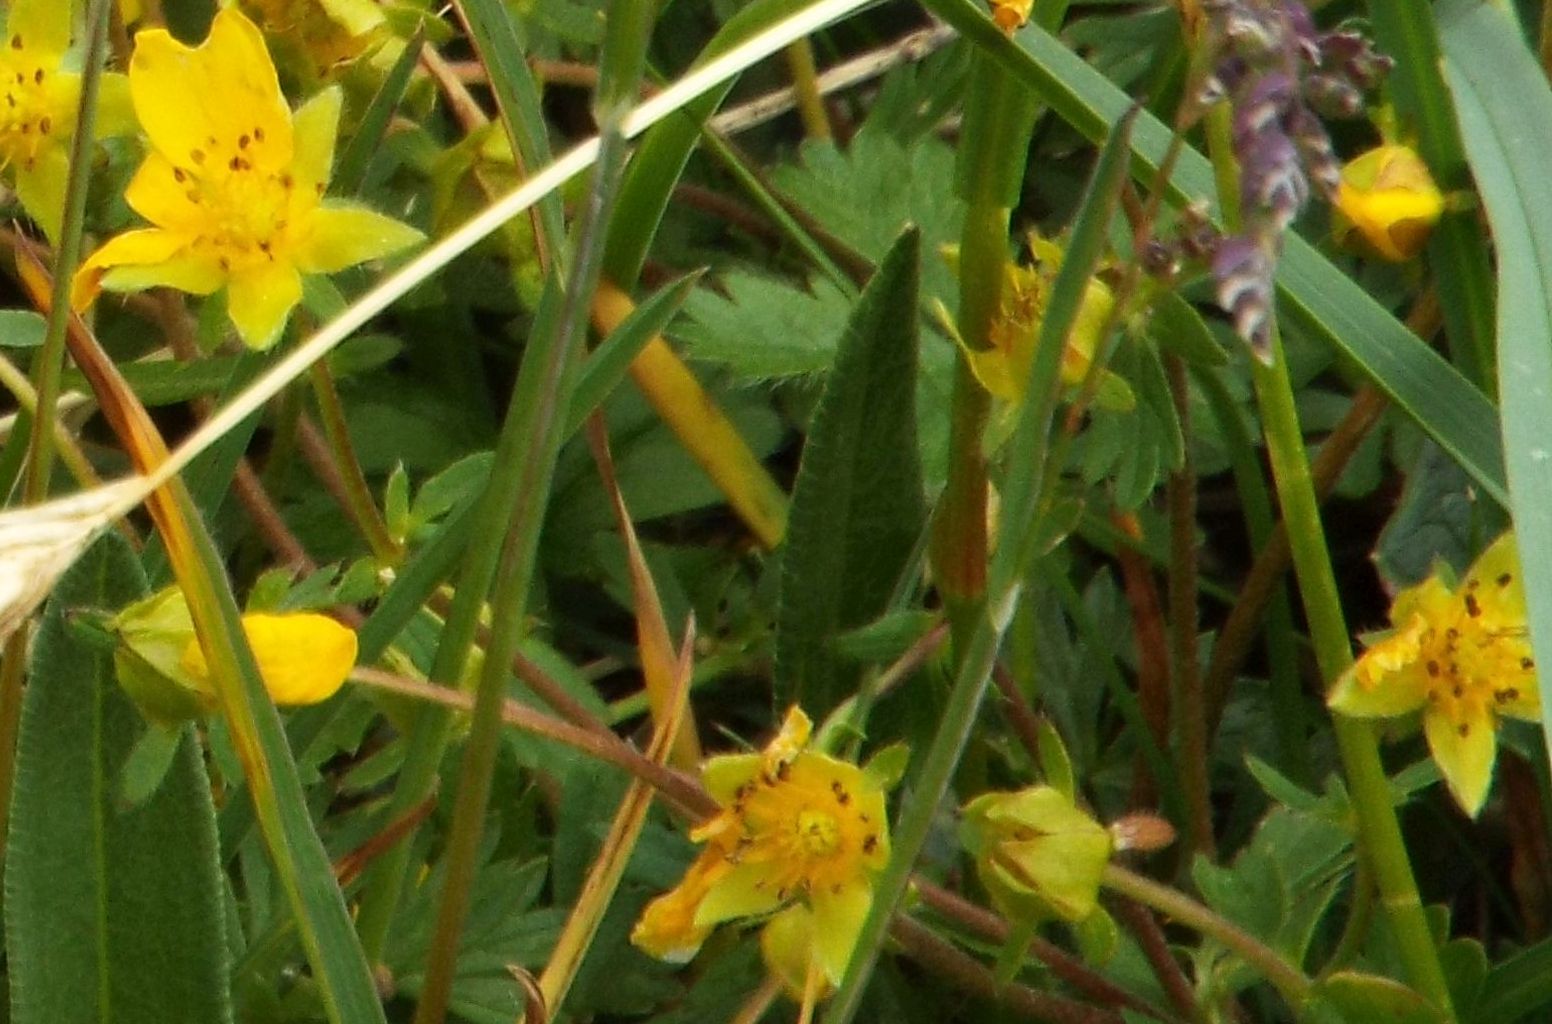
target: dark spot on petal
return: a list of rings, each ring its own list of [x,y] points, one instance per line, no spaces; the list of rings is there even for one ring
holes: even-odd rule
[[[1525,670],[1529,670],[1535,667],[1534,659],[1528,656],[1526,656],[1521,658],[1519,663],[1521,668]]]
[[[47,115],[39,119],[38,126],[40,133],[45,135],[50,133],[52,125],[51,120]]]
[[[244,134],[238,137],[238,145],[240,149],[246,149],[250,144],[251,138],[248,134]]]
[[[33,77],[34,83],[40,85],[44,82],[45,76],[45,71],[41,68],[37,68]]]
[[[1464,688],[1462,684],[1456,683],[1452,689],[1452,694],[1457,700],[1463,696]]]
[[[253,130],[253,136],[256,141],[263,142],[265,137],[262,127],[256,126]]]
[[[1462,738],[1466,738],[1470,733],[1470,727],[1469,723],[1460,723],[1457,727],[1457,733]]]
[[[1474,618],[1481,615],[1481,607],[1474,593],[1467,593],[1465,597],[1465,604],[1468,615]]]
[[[874,852],[878,845],[878,835],[869,835],[863,840],[862,849],[865,854],[870,854]]]
[[[18,34],[11,36],[10,45],[13,50],[21,50],[23,47],[23,42],[22,37]]]
[[[1495,583],[1500,587],[1507,587],[1512,581],[1512,574],[1505,572],[1497,577]]]
[[[181,183],[185,181],[187,176],[185,172],[180,168],[174,167],[172,172],[175,181]]]
[[[1426,669],[1429,675],[1436,678],[1440,672],[1440,667],[1437,660],[1430,659],[1426,664]]]
[[[229,161],[228,166],[231,171],[238,171],[242,169],[242,162],[238,157],[234,156]]]
[[[190,151],[190,159],[196,164],[203,164],[205,157],[205,151],[196,148]]]
[[[1459,638],[1459,631],[1456,627],[1451,627],[1446,630],[1446,637],[1450,640],[1455,640]]]
[[[790,777],[790,762],[783,761],[778,764],[776,771],[776,776],[779,781],[785,781]]]

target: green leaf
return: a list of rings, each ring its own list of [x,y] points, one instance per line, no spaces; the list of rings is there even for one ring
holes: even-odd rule
[[[1532,644],[1538,651],[1552,650],[1552,444],[1546,433],[1546,411],[1552,396],[1552,183],[1546,175],[1546,155],[1552,148],[1552,91],[1535,55],[1526,47],[1516,22],[1499,10],[1451,1],[1440,8],[1446,75],[1454,92],[1465,144],[1499,254],[1498,312],[1499,378],[1511,500],[1525,582],[1527,618]],[[1552,742],[1552,705],[1542,708],[1542,731]]]
[[[33,348],[42,345],[46,329],[46,321],[39,313],[29,310],[0,310],[0,347],[11,348]]]
[[[779,704],[798,702],[819,719],[854,688],[855,666],[847,666],[832,644],[837,635],[877,618],[885,609],[922,528],[925,515],[915,433],[915,401],[919,234],[913,230],[901,236],[860,298],[848,324],[806,443],[797,477],[783,561],[776,633],[776,682]]]
[[[1163,293],[1154,303],[1150,311],[1148,335],[1163,348],[1183,358],[1194,365],[1206,367],[1224,365],[1229,361],[1225,348],[1215,340],[1202,316],[1195,307],[1173,290]]]
[[[13,1020],[21,1024],[164,1024],[171,1021],[231,1021],[222,894],[209,783],[191,729],[182,730],[162,784],[135,807],[120,806],[117,782],[145,725],[114,679],[111,657],[70,636],[65,617],[72,607],[117,607],[145,594],[145,576],[124,542],[112,533],[97,543],[59,583],[35,641],[21,724],[6,873],[6,945],[9,962]]]
[[[837,286],[819,276],[813,279],[810,290],[767,276],[734,269],[721,277],[719,290],[699,289],[686,302],[686,322],[674,332],[692,358],[725,366],[743,380],[767,380],[819,374],[827,371],[835,360],[836,340],[847,317],[848,298]]]
[[[1437,1024],[1447,1019],[1417,992],[1390,978],[1353,971],[1336,972],[1316,984],[1314,997],[1334,1009],[1351,1024]]]

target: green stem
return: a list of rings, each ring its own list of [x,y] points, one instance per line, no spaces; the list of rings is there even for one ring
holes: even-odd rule
[[[1106,866],[1102,883],[1106,887],[1161,912],[1170,918],[1218,941],[1233,951],[1255,968],[1276,987],[1293,1009],[1298,1010],[1311,994],[1313,982],[1273,949],[1222,916],[1176,890],[1112,863]]]
[[[1325,537],[1280,334],[1274,322],[1270,343],[1271,365],[1252,360],[1253,378],[1277,494],[1287,529],[1296,576],[1319,669],[1327,685],[1335,681],[1352,663],[1350,642]],[[1457,1020],[1444,973],[1411,868],[1373,728],[1367,723],[1335,714],[1332,723],[1357,818],[1360,845],[1375,878],[1410,983],[1451,1022]],[[1207,118],[1209,152],[1220,184],[1237,177],[1228,131],[1228,110],[1221,104]],[[1238,223],[1237,192],[1218,195],[1229,225]]]
[[[573,261],[560,314],[552,332],[538,336],[523,360],[512,402],[526,445],[515,480],[523,500],[517,502],[506,531],[492,607],[492,626],[462,762],[445,858],[445,878],[414,1024],[442,1024],[457,967],[461,931],[468,910],[498,750],[510,663],[522,638],[530,588],[537,564],[538,544],[572,390],[583,349],[592,297],[601,274],[605,236],[627,150],[619,125],[631,106],[642,71],[655,8],[651,0],[620,0],[611,7],[601,57],[599,85],[594,105],[601,141],[592,192],[576,224]]]
[[[1007,260],[1010,210],[1020,187],[1034,110],[1027,95],[1006,70],[979,54],[972,67],[959,167],[959,191],[968,204],[959,249],[959,307],[957,328],[964,344],[976,352],[993,348],[991,331],[999,309]],[[952,396],[948,479],[934,520],[931,555],[933,570],[949,616],[956,653],[965,649],[979,621],[977,610],[985,592],[987,555],[986,510],[988,476],[982,441],[990,411],[990,397],[974,375],[964,352],[959,352]]]
[[[1255,366],[1254,376],[1277,492],[1287,526],[1292,556],[1321,678],[1334,682],[1351,664],[1351,649],[1313,486],[1280,337],[1273,331],[1273,366]],[[1336,714],[1332,722],[1357,817],[1360,842],[1379,888],[1410,983],[1453,1022],[1455,1015],[1434,939],[1421,902],[1371,724]]]
[[[324,431],[334,462],[342,480],[351,515],[378,562],[389,567],[399,564],[404,554],[402,547],[392,536],[378,509],[350,438],[344,407],[325,359],[313,364],[309,371]]]

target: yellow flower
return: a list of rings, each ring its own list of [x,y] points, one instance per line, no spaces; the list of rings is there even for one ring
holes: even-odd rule
[[[159,28],[138,33],[129,75],[130,95],[153,149],[125,191],[128,204],[156,226],[127,232],[109,241],[86,261],[74,282],[74,303],[84,309],[101,289],[126,292],[164,285],[202,296],[227,287],[229,314],[245,344],[260,350],[274,344],[302,291],[302,274],[325,274],[399,250],[421,238],[416,230],[358,205],[323,199],[340,115],[341,93],[335,88],[319,93],[292,116],[258,29],[236,9],[218,12],[206,43],[190,49]]]
[[[148,717],[171,724],[212,711],[216,703],[207,665],[182,591],[173,586],[125,608],[111,623],[121,642],[114,656],[119,680]],[[241,622],[267,691],[277,704],[289,706],[319,703],[337,692],[356,662],[357,642],[354,632],[327,616],[311,613],[243,614]]]
[[[1476,560],[1459,586],[1451,588],[1436,574],[1397,595],[1389,614],[1394,631],[1368,649],[1336,683],[1328,701],[1333,709],[1355,717],[1392,717],[1422,709],[1423,729],[1432,754],[1457,802],[1472,817],[1480,810],[1490,788],[1496,752],[1496,727],[1502,715],[1535,722],[1539,717],[1539,701],[1534,659],[1527,635],[1525,602],[1513,534],[1505,533]]]
[[[1010,34],[1027,23],[1035,0],[992,0],[992,19],[1006,33]]]
[[[1335,235],[1341,244],[1366,250],[1395,263],[1407,260],[1420,253],[1447,203],[1422,159],[1412,148],[1388,143],[1360,155],[1343,168],[1335,199]]]
[[[52,240],[59,236],[69,169],[69,150],[76,123],[81,84],[81,74],[62,66],[71,38],[71,4],[62,0],[14,0],[5,21],[4,45],[0,47],[0,84],[4,89],[4,103],[0,105],[0,164],[6,168],[22,205]],[[101,79],[97,123],[98,137],[132,130],[127,83],[123,75],[104,73]]]
[[[708,844],[678,887],[648,905],[631,938],[636,945],[659,958],[681,961],[692,957],[713,927],[725,921],[763,916],[796,905],[811,914],[812,956],[828,983],[839,984],[871,904],[873,876],[885,866],[890,853],[884,789],[860,767],[806,749],[812,723],[796,706],[789,711],[779,736],[762,752],[710,758],[703,768],[704,784],[723,809],[692,832],[692,838]],[[779,925],[776,938],[789,946],[781,931],[796,925]]]
[[[382,10],[373,0],[240,0],[241,4],[278,44],[305,57],[313,72],[325,73],[338,66],[351,62],[385,39],[387,22]]]
[[[1051,786],[1036,786],[1016,792],[983,793],[964,808],[961,830],[962,839],[975,861],[980,879],[998,908],[1012,919],[1040,919],[1055,917],[1076,924],[1095,912],[1102,874],[1115,848],[1110,832],[1078,808],[1070,797]]]
[[[1054,279],[1061,266],[1063,251],[1059,245],[1032,233],[1029,244],[1036,262],[1028,268],[1009,261],[1005,266],[1001,300],[990,330],[991,347],[983,350],[972,349],[962,338],[958,340],[977,378],[991,395],[1014,403],[1022,400]],[[1105,283],[1096,277],[1089,280],[1062,357],[1059,374],[1064,385],[1071,387],[1081,384],[1087,376],[1104,329],[1115,306],[1114,294]],[[1118,377],[1114,382],[1125,387]]]

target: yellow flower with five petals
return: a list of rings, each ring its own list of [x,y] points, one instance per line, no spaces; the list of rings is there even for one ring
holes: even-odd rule
[[[1496,728],[1502,716],[1531,721],[1539,719],[1539,698],[1534,656],[1527,636],[1525,600],[1513,534],[1505,533],[1481,554],[1459,585],[1452,587],[1437,573],[1398,594],[1389,612],[1394,631],[1370,647],[1336,683],[1327,703],[1335,710],[1355,717],[1393,717],[1422,709],[1422,724],[1429,748],[1458,804],[1472,817],[1480,810],[1490,788],[1497,747]]]
[[[405,248],[422,238],[419,231],[356,204],[324,199],[340,115],[341,95],[335,87],[319,93],[292,116],[259,30],[235,8],[217,13],[206,43],[191,49],[160,28],[139,32],[129,71],[131,97],[152,149],[126,190],[126,202],[155,226],[126,232],[110,240],[86,261],[74,281],[73,304],[84,309],[102,289],[125,292],[162,285],[204,296],[226,287],[229,314],[245,344],[260,350],[274,344],[302,293],[302,275],[331,273]]]
[[[4,43],[0,47],[0,87],[4,93],[0,109],[0,159],[23,207],[51,239],[58,238],[64,208],[71,140],[76,126],[82,75],[63,66],[71,40],[71,4],[62,0],[14,0],[5,19]],[[134,128],[125,76],[106,72],[100,78],[97,120],[97,136],[124,134]]]
[[[736,919],[761,917],[797,906],[812,916],[801,921],[784,918],[773,938],[792,939],[785,931],[811,936],[811,962],[825,983],[839,984],[872,901],[872,879],[889,860],[889,838],[883,787],[861,767],[806,749],[812,723],[796,706],[789,711],[779,734],[763,752],[712,757],[703,767],[703,782],[723,809],[692,832],[692,838],[708,845],[675,889],[651,902],[638,922],[631,940],[649,954],[678,962],[691,958],[716,924]],[[789,960],[790,940],[776,943]]]

